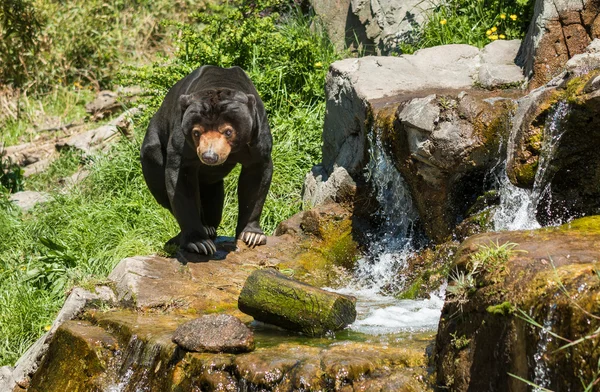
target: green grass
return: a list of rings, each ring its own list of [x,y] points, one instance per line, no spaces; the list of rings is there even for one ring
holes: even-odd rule
[[[169,87],[188,71],[202,64],[239,65],[246,69],[255,83],[267,107],[274,140],[274,177],[262,217],[263,229],[270,234],[278,223],[300,209],[300,193],[305,174],[320,160],[320,138],[325,108],[323,86],[327,67],[336,57],[331,45],[321,36],[311,32],[309,19],[293,12],[284,18],[272,12],[264,16],[259,15],[260,8],[242,19],[234,9],[206,11],[213,19],[206,19],[201,32],[196,22],[181,28],[186,31],[174,56],[152,66],[130,71],[123,79],[143,85],[155,93],[148,101],[149,109],[136,123],[132,140],[123,139],[108,151],[83,160],[75,153],[65,154],[45,173],[25,180],[25,188],[47,190],[55,197],[52,201],[24,214],[11,208],[0,192],[0,326],[0,365],[12,364],[51,322],[62,303],[69,288],[75,285],[88,285],[102,280],[122,258],[140,254],[164,253],[163,243],[178,232],[177,224],[168,211],[158,205],[145,185],[139,160],[139,149],[149,119]],[[234,172],[227,182],[226,210],[219,235],[233,235],[237,210],[235,191],[236,181]],[[82,183],[67,193],[61,193],[56,185],[57,179],[69,175],[80,166],[92,172]],[[247,32],[239,43],[216,55],[202,49],[204,44],[221,45],[220,37],[239,30]],[[264,46],[264,42],[275,42],[274,46]],[[216,28],[219,22],[227,27]]]
[[[37,132],[41,129],[49,128],[68,124],[76,120],[82,120],[86,115],[85,104],[93,99],[95,93],[87,88],[57,86],[44,93],[30,94],[21,92],[18,100],[15,100],[15,107],[7,108],[0,115],[0,127],[2,131],[0,135],[0,144],[7,146],[30,142],[39,137],[51,137],[57,133]]]

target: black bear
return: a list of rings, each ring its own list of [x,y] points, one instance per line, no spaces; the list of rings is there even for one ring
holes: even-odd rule
[[[183,249],[197,253],[212,254],[216,251],[213,241],[216,237],[216,230],[221,221],[224,199],[224,178],[239,163],[242,167],[238,182],[238,200],[239,206],[236,236],[250,246],[263,245],[267,239],[260,227],[259,221],[271,181],[273,168],[271,156],[272,138],[265,109],[256,89],[245,72],[240,67],[224,68],[206,65],[197,69],[176,83],[168,92],[161,106],[151,120],[141,148],[141,159],[144,178],[151,192],[159,204],[171,211],[180,226],[180,233],[168,242],[177,244]]]

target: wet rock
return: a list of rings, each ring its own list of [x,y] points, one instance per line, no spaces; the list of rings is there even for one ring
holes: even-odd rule
[[[58,329],[65,323],[79,315],[85,307],[92,305],[96,306],[113,304],[116,299],[111,289],[105,286],[100,286],[94,289],[95,293],[77,287],[72,290],[51,326],[49,330],[32,345],[28,349],[19,359],[15,364],[12,375],[19,385],[24,386],[29,384],[31,375],[37,371],[41,359],[47,354],[49,343]]]
[[[590,335],[598,327],[600,279],[596,273],[597,264],[600,259],[600,215],[578,220],[562,226],[537,230],[482,234],[469,238],[460,246],[455,259],[455,270],[450,281],[436,342],[435,360],[438,386],[457,391],[477,390],[496,391],[526,391],[528,387],[525,383],[508,375],[508,372],[552,390],[576,390],[594,379],[600,352],[592,340],[583,341],[567,349],[557,350],[568,342],[552,338],[549,333],[525,321],[526,316],[555,333],[571,341]],[[501,247],[509,251],[499,252]]]
[[[599,16],[600,8],[596,0],[536,0],[533,18],[519,54],[518,62],[524,65],[525,73],[530,80],[530,87],[536,88],[545,84],[560,72],[568,60],[572,57],[583,52],[590,42],[600,36],[600,21]]]
[[[575,217],[600,213],[600,181],[597,174],[600,169],[600,159],[595,151],[600,139],[598,131],[598,116],[600,112],[600,85],[595,81],[600,73],[598,70],[590,72],[566,74],[545,86],[534,91],[519,101],[508,148],[507,173],[510,180],[517,186],[533,189],[537,192],[546,189],[539,197],[537,207],[537,218],[544,224],[564,222]]]
[[[32,209],[37,205],[50,201],[52,199],[50,195],[44,192],[30,191],[21,191],[10,195],[9,199],[12,203],[18,207],[23,211],[28,211]]]
[[[356,319],[356,298],[323,290],[292,279],[273,269],[256,270],[247,278],[238,300],[238,306],[241,311],[252,316],[256,320],[294,331],[301,332],[310,336],[321,336],[331,332],[344,329]]]
[[[196,319],[187,322],[179,326],[173,335],[173,341],[185,350],[197,352],[214,352],[235,353],[248,352],[254,350],[254,337],[252,331],[236,317],[229,315],[222,314],[220,315],[206,315]]]
[[[445,242],[457,224],[465,218],[468,210],[479,195],[472,189],[485,189],[485,174],[502,155],[501,142],[507,138],[509,116],[514,104],[509,92],[503,97],[495,93],[471,90],[462,92],[457,91],[430,95],[423,98],[414,98],[401,103],[395,113],[380,111],[374,123],[379,136],[389,148],[388,152],[407,183],[427,235],[436,242]]]
[[[84,321],[68,321],[57,330],[49,347],[48,352],[38,371],[33,377],[27,390],[34,392],[46,392],[74,390],[102,390],[107,387],[103,378],[114,352],[119,347],[116,339],[101,328]],[[74,361],[73,358],[81,358],[83,361]]]

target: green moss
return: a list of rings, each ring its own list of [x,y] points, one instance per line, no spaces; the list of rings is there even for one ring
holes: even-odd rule
[[[583,234],[596,235],[600,235],[600,215],[596,215],[592,216],[580,218],[566,224],[564,224],[558,227],[548,229],[546,230],[553,231],[566,231],[564,232],[575,231]]]
[[[398,295],[397,296],[398,299],[415,299],[419,296],[422,286],[425,285],[425,281],[424,276],[419,276],[408,288],[404,290]]]
[[[517,183],[523,186],[532,186],[534,182],[539,162],[539,157],[536,157],[533,161],[528,163],[522,164],[517,166],[514,171]]]
[[[500,315],[504,316],[512,314],[515,310],[511,303],[506,301],[502,303],[501,304],[488,306],[486,309],[487,312],[494,315]]]

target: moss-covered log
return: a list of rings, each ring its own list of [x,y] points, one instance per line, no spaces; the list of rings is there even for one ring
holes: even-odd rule
[[[355,298],[326,291],[292,279],[272,269],[254,271],[247,279],[239,297],[238,306],[241,311],[252,316],[257,320],[287,329],[304,333],[311,336],[322,335],[329,331],[341,330],[356,319]]]

